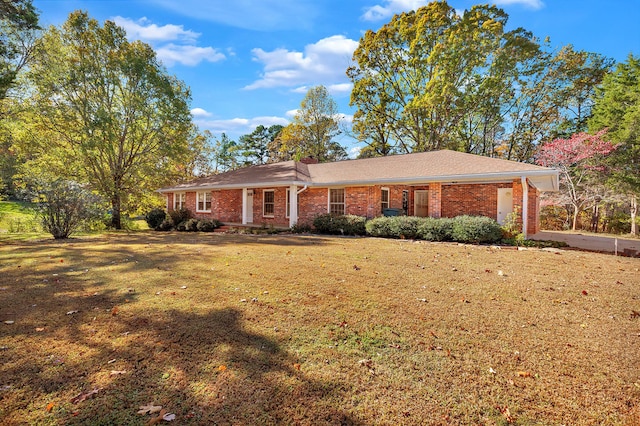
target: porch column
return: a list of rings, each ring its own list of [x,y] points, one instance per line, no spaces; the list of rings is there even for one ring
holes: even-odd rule
[[[525,239],[527,238],[528,218],[528,184],[526,176],[521,176],[522,194],[522,233]]]
[[[439,183],[429,183],[428,202],[428,213],[430,217],[436,218],[440,218],[442,213],[441,211],[442,195],[442,184],[438,182]]]
[[[298,218],[298,187],[295,185],[291,185],[289,188],[289,226],[292,227],[297,224]]]
[[[243,187],[242,192],[242,223],[243,225],[248,223],[247,214],[247,203],[248,189]]]

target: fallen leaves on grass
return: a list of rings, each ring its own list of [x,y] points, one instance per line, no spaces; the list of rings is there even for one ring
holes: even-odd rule
[[[518,371],[517,374],[518,377],[529,378],[533,377],[531,373],[527,371]]]
[[[137,414],[153,414],[161,411],[162,410],[162,406],[157,406],[152,403],[145,405],[139,407],[139,412],[138,410]]]
[[[122,375],[127,373],[127,371],[125,370],[111,370],[110,374],[111,376],[118,375]]]
[[[118,314],[119,308],[116,306],[112,308],[111,313],[112,316],[116,316]]]
[[[218,367],[218,371],[222,372],[226,371],[227,367],[225,365],[221,365]]]
[[[15,322],[11,320],[6,320],[8,321],[4,321],[5,324],[10,325],[15,323]]]
[[[632,310],[632,312],[630,316],[631,318],[632,319],[640,317],[640,312],[635,310]]]
[[[55,405],[53,402],[51,402],[47,404],[46,409],[47,412],[51,412],[53,409]]]
[[[509,408],[506,406],[502,407],[500,406],[495,407],[499,410],[507,422],[508,423],[513,423],[514,420],[512,415],[511,414]]]
[[[73,315],[79,312],[78,310],[73,310],[66,312],[66,315]]]
[[[76,404],[84,401],[96,395],[101,389],[102,388],[96,388],[94,389],[86,392],[82,392],[77,395],[70,400],[71,403]]]

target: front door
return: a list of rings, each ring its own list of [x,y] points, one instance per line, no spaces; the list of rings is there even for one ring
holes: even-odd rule
[[[513,190],[510,188],[498,188],[497,214],[497,223],[504,224],[509,214],[513,213]]]
[[[246,211],[246,217],[247,223],[253,223],[253,196],[254,194],[252,189],[248,190],[247,190]]]
[[[428,190],[414,190],[414,215],[420,217],[428,217]]]

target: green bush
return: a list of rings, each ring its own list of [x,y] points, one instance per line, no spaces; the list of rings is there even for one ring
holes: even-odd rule
[[[419,238],[419,226],[421,225],[423,218],[412,216],[389,216],[391,217],[380,216],[368,221],[365,226],[367,234],[373,236],[393,238],[399,238],[414,239]]]
[[[502,230],[500,225],[494,220],[490,218],[482,216],[470,216],[464,215],[453,218],[452,234],[451,235],[454,241],[469,243],[493,243],[501,240],[502,236]]]
[[[221,227],[221,222],[215,219],[202,219],[197,222],[197,230],[203,232],[212,232],[217,228]]]
[[[198,226],[199,220],[194,218],[191,218],[184,222],[185,231],[191,232],[195,232],[198,231],[197,224]]]
[[[418,234],[419,238],[429,241],[452,241],[453,239],[452,235],[453,227],[453,219],[449,218],[440,218],[424,217],[418,226]]]
[[[185,208],[181,208],[183,209],[172,210],[169,212],[169,216],[170,216],[174,224],[179,224],[183,222],[185,222],[193,217],[191,211]]]
[[[313,225],[317,232],[324,234],[341,235],[365,235],[366,231],[365,226],[366,218],[354,215],[342,215],[325,214],[317,216],[314,220]]]
[[[157,229],[160,224],[164,221],[167,216],[165,211],[159,208],[155,208],[147,213],[145,216],[145,219],[148,225],[152,229]]]
[[[312,230],[312,226],[308,224],[295,223],[289,230],[293,233],[310,233]]]
[[[394,217],[390,217],[380,216],[381,217],[376,217],[366,222],[365,226],[367,234],[371,236],[378,237],[389,237],[393,235],[392,230],[393,229],[392,224]]]
[[[174,229],[174,223],[171,217],[167,217],[155,228],[154,229],[158,231],[169,231],[173,229]]]

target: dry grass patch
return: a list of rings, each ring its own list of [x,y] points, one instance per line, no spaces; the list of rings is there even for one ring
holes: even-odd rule
[[[175,424],[299,424],[303,425],[488,424],[637,424],[640,420],[640,319],[632,313],[640,310],[640,260],[573,251],[510,250],[487,247],[363,238],[140,233],[130,235],[112,234],[69,241],[10,242],[0,247],[0,322],[0,345],[0,424],[144,424],[152,417],[137,413],[140,407],[154,402],[176,415]]]

